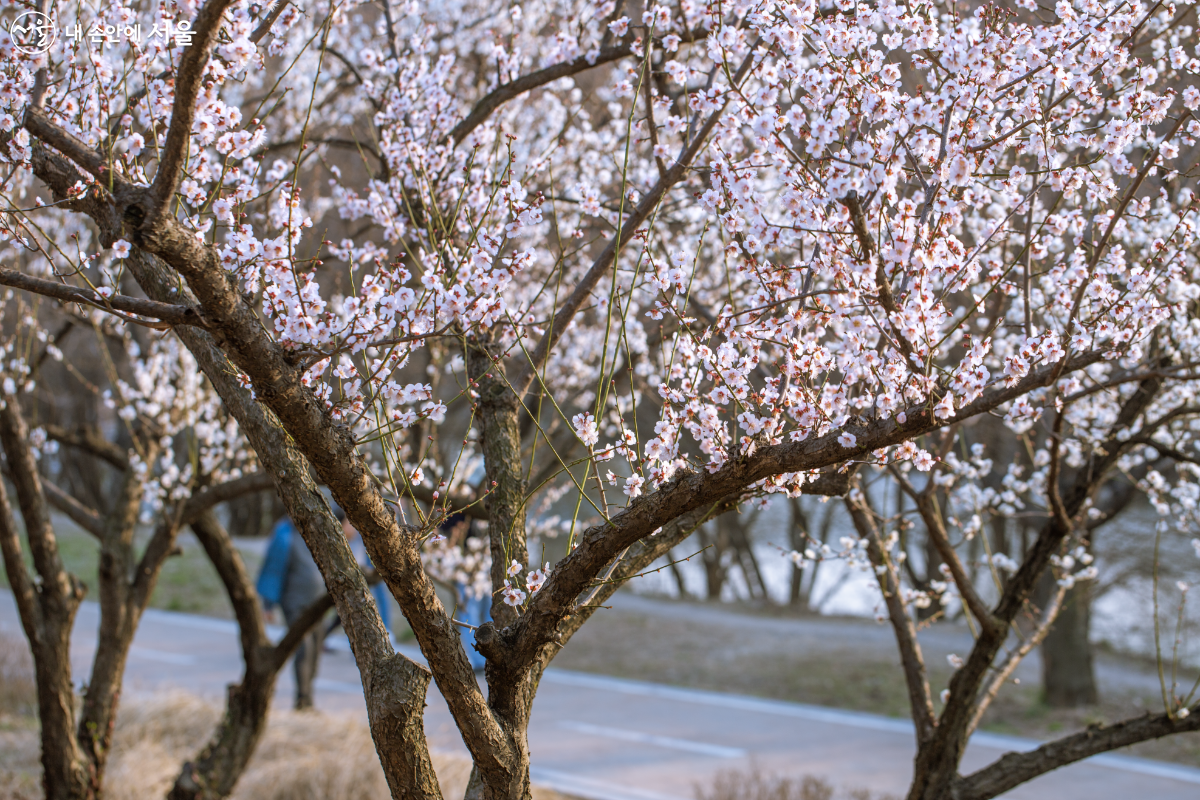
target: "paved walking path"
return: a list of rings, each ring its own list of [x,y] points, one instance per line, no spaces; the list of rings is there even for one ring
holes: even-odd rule
[[[721,769],[752,768],[783,775],[818,775],[839,786],[902,794],[911,773],[912,727],[907,721],[854,712],[624,680],[551,668],[546,672],[532,714],[530,741],[535,782],[591,800],[685,800]],[[234,622],[149,609],[140,627],[126,668],[126,693],[176,687],[218,699],[241,670]],[[1016,800],[1123,800],[1149,796],[1159,800],[1192,800],[1200,795],[1200,769],[1118,755],[1104,755],[1053,773],[1005,795]],[[334,652],[323,655],[317,687],[317,708],[330,711],[364,709],[358,674],[343,638]],[[95,645],[99,606],[89,602],[81,606],[72,642],[77,677],[86,676]],[[1033,748],[1035,742],[980,732],[972,739],[964,767],[967,771],[987,764],[1006,751]],[[435,748],[463,750],[443,699],[431,688],[426,718],[429,738]],[[0,631],[21,637],[11,593],[0,590]],[[293,690],[289,666],[278,683],[277,703],[288,706]],[[415,647],[400,648],[417,658]]]

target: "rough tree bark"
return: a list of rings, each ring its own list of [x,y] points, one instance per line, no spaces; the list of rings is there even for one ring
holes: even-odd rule
[[[506,568],[514,561],[523,566],[528,564],[524,478],[518,417],[520,406],[516,395],[508,385],[501,353],[486,339],[478,338],[468,342],[468,376],[479,395],[476,410],[481,449],[484,456],[486,497],[484,505],[488,515],[489,543],[492,557],[491,578],[493,590],[501,589],[507,581]],[[481,653],[488,657],[485,672],[488,688],[488,706],[500,728],[511,760],[507,765],[508,778],[504,787],[486,786],[478,769],[473,770],[467,793],[468,800],[485,797],[502,797],[525,800],[531,796],[527,731],[535,687],[527,670],[512,670],[504,658],[494,658],[494,630],[506,628],[517,619],[516,608],[497,601],[493,593],[492,620],[477,631],[476,638]]]

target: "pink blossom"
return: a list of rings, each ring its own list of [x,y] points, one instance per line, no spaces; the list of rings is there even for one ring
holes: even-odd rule
[[[548,562],[541,568],[529,572],[526,578],[526,585],[531,594],[536,594],[544,584],[550,573],[550,566]]]
[[[594,417],[591,413],[585,412],[575,415],[572,419],[572,424],[577,435],[580,440],[585,446],[592,447],[598,442],[598,433]]]
[[[506,580],[501,591],[503,602],[508,605],[513,607],[517,607],[524,603],[527,596],[525,592],[518,588],[513,586]]]

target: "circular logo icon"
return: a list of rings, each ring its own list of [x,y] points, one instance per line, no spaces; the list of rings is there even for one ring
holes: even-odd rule
[[[57,29],[55,23],[45,14],[34,11],[27,11],[16,17],[9,26],[8,30],[14,47],[20,52],[30,55],[35,55],[47,52],[53,44],[57,36]]]

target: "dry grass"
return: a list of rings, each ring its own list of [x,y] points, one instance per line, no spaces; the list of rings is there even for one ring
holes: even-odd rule
[[[367,726],[357,716],[279,711],[272,714],[266,733],[233,796],[237,800],[376,800],[390,797]],[[106,778],[106,798],[113,800],[160,800],[171,786],[183,761],[195,755],[211,735],[221,716],[221,706],[183,692],[164,692],[142,697],[130,697],[120,706]],[[32,660],[24,641],[8,635],[0,638],[0,798],[7,800],[33,800],[42,796]],[[447,798],[462,797],[470,771],[470,762],[461,756],[437,754],[434,765]]]
[[[726,770],[718,773],[708,787],[696,785],[695,794],[697,800],[836,800],[895,800],[891,795],[876,795],[864,789],[855,789],[838,791],[824,779],[812,776],[804,776],[796,778],[766,774],[752,766],[749,770]]]
[[[277,710],[273,712],[261,743],[233,794],[232,800],[384,800],[390,797],[367,725],[359,716]],[[120,706],[106,778],[106,800],[160,800],[172,784],[183,761],[194,756],[212,734],[224,710],[218,704],[181,691],[127,697]],[[0,797],[4,800],[38,800],[43,797],[32,659],[23,639],[0,635]],[[444,797],[453,800],[464,795],[471,768],[470,760],[458,754],[434,753],[434,765]],[[557,793],[539,788],[534,790],[534,800],[562,800]]]
[[[26,716],[34,714],[36,710],[36,688],[34,677],[32,658],[25,640],[6,634],[0,634],[0,717],[11,716]]]
[[[279,710],[272,713],[267,731],[230,800],[384,800],[390,796],[367,725],[357,716]],[[221,711],[218,707],[184,692],[161,693],[126,704],[119,716],[105,795],[112,800],[156,800],[164,795],[183,761],[194,754],[215,727]],[[433,763],[444,797],[453,799],[464,795],[472,764],[465,756],[434,752]],[[534,800],[560,800],[559,794],[536,788]]]
[[[266,732],[233,797],[248,800],[322,800],[329,798],[364,800],[389,797],[366,726],[355,717],[281,711],[273,714]],[[181,763],[195,754],[220,719],[220,707],[183,692],[165,692],[126,702],[118,717],[107,781],[107,796],[113,800],[147,800],[163,796],[175,778]]]
[[[262,741],[234,793],[231,800],[381,800],[390,797],[367,726],[358,716],[280,710],[273,713]],[[126,704],[119,716],[107,782],[110,800],[147,800],[161,798],[174,779],[182,761],[195,753],[216,725],[221,708],[184,692],[160,693]],[[434,763],[445,797],[462,797],[470,771],[470,761],[458,756],[435,754]]]
[[[39,751],[36,733],[36,690],[32,660],[24,640],[14,636],[0,634],[0,797],[9,800],[31,800],[41,794],[38,776]]]
[[[30,724],[20,726],[12,724],[12,718],[6,718],[0,724],[0,798],[7,800],[34,800],[43,796],[40,781],[39,749],[36,728]]]
[[[262,740],[231,800],[384,800],[390,796],[367,726],[358,716],[308,712],[274,711]],[[127,699],[120,708],[106,779],[106,800],[160,800],[171,786],[183,761],[196,753],[214,729],[223,710],[217,705],[183,692],[164,692]],[[28,723],[0,729],[0,798],[7,800],[35,800],[41,796],[36,725],[26,718]],[[434,765],[444,797],[451,799],[463,797],[471,769],[470,760],[457,754],[434,753]],[[539,788],[534,791],[534,800],[562,800],[557,793]]]

